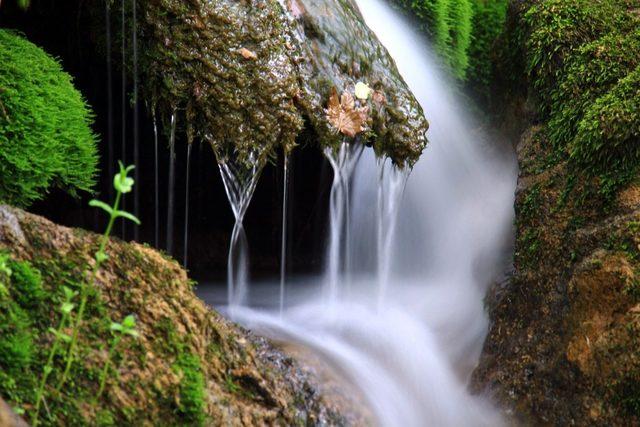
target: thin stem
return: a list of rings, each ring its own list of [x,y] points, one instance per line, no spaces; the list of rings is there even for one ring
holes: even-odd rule
[[[100,383],[99,390],[96,396],[95,400],[97,401],[103,393],[106,381],[107,373],[109,368],[111,364],[112,359],[116,349],[122,338],[121,334],[114,336],[111,347],[109,351],[107,359],[104,365],[100,375]]]
[[[68,375],[74,358],[74,354],[77,343],[78,335],[88,298],[89,283],[93,287],[99,269],[103,261],[103,257],[96,257],[96,261],[92,270],[90,281],[85,281],[81,290],[81,300],[77,316],[73,328],[71,341],[67,355],[65,368],[60,382],[56,391],[60,391],[66,380]],[[115,213],[119,210],[118,209],[122,194],[118,189],[112,213],[106,230],[101,237],[100,245],[97,253],[103,254],[113,227],[116,217]]]
[[[44,368],[42,377],[37,391],[35,407],[32,418],[32,425],[35,427],[38,425],[38,421],[40,406],[43,397],[45,384],[52,370],[53,360],[58,350],[59,345],[61,341],[57,334],[48,357],[47,362]],[[60,333],[65,327],[69,316],[64,312],[57,329]]]

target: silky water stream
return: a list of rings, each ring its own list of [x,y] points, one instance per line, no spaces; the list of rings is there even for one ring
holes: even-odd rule
[[[362,15],[396,62],[398,69],[422,106],[430,122],[429,146],[411,171],[395,169],[388,160],[376,159],[371,150],[344,145],[337,151],[324,152],[335,173],[330,198],[330,232],[325,273],[321,277],[300,279],[286,283],[287,300],[283,301],[284,281],[276,282],[269,296],[252,298],[244,273],[230,267],[230,316],[266,337],[306,347],[328,361],[349,383],[359,389],[376,423],[385,426],[494,426],[502,424],[498,412],[481,396],[470,395],[466,385],[480,354],[488,325],[483,299],[489,285],[501,276],[510,257],[516,168],[513,153],[481,131],[459,101],[426,44],[392,9],[379,0],[357,0]],[[236,219],[234,240],[245,240],[240,221],[249,201],[232,191],[229,169],[220,165],[230,197],[234,195]],[[255,187],[255,174],[249,174],[244,189],[251,194]]]

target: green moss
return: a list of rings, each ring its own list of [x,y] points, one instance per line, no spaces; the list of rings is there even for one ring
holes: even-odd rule
[[[435,48],[449,69],[458,78],[464,81],[469,64],[469,49],[471,45],[474,7],[474,0],[395,0],[399,5],[417,18],[423,31],[429,35],[433,42]]]
[[[551,92],[563,75],[563,66],[568,57],[579,47],[615,30],[630,27],[631,20],[624,11],[626,7],[625,0],[549,0],[537,2],[526,11],[523,21],[528,28],[526,42],[527,70],[534,87],[538,90],[541,101],[541,108],[544,112],[551,103]]]
[[[96,137],[91,129],[92,113],[81,95],[73,86],[71,77],[63,71],[60,64],[42,50],[22,37],[10,31],[0,29],[0,165],[0,202],[21,206],[25,206],[38,199],[52,186],[61,188],[74,195],[79,190],[89,191],[94,184],[97,164]]]
[[[12,283],[13,296],[17,303],[24,307],[35,307],[41,303],[45,296],[44,290],[42,286],[42,280],[40,272],[34,268],[28,261],[11,261],[9,265],[12,271],[11,279]]]
[[[589,173],[599,175],[601,180],[601,192],[606,195],[612,195],[619,188],[630,181],[636,176],[640,162],[640,66],[620,81],[610,92],[599,98],[586,112],[584,117],[578,125],[578,132],[569,147],[571,159]]]
[[[468,53],[469,58],[468,79],[473,88],[484,96],[488,96],[490,83],[495,78],[494,74],[499,50],[497,44],[498,39],[502,36],[505,26],[508,0],[473,0],[473,16],[470,46]]]
[[[206,416],[205,411],[206,406],[205,399],[205,384],[203,372],[200,360],[197,356],[189,352],[183,352],[178,357],[174,366],[175,370],[182,374],[182,378],[180,384],[180,403],[178,409],[179,414],[186,424],[199,426],[204,425]]]

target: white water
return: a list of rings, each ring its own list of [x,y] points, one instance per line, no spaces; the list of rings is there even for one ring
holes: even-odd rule
[[[380,168],[370,149],[366,150],[355,167],[352,178],[346,162],[339,162],[340,156],[330,156],[336,174],[331,197],[331,235],[328,252],[327,273],[317,291],[288,306],[283,314],[248,308],[235,308],[234,317],[252,328],[277,339],[296,342],[309,347],[332,362],[362,393],[380,426],[494,426],[502,424],[497,411],[481,397],[469,395],[466,385],[480,353],[488,327],[482,301],[488,286],[503,270],[509,252],[516,173],[514,158],[487,141],[486,135],[473,130],[473,120],[464,111],[424,43],[399,16],[379,0],[357,0],[365,20],[393,56],[401,73],[423,107],[431,125],[429,133],[430,145],[412,171],[405,188],[401,174],[387,167],[380,180]],[[344,292],[350,280],[352,284],[350,292]],[[345,267],[344,260],[347,255],[351,259]]]

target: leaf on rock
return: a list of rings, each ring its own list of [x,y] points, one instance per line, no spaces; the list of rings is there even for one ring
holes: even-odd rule
[[[326,110],[326,116],[329,123],[339,132],[349,137],[354,137],[359,133],[363,131],[363,126],[366,122],[368,118],[368,107],[364,107],[356,108],[353,96],[347,92],[343,92],[339,100],[336,89],[333,87]]]
[[[250,59],[253,60],[257,59],[257,57],[256,53],[248,49],[243,47],[244,48],[239,49],[240,54],[246,59]]]

